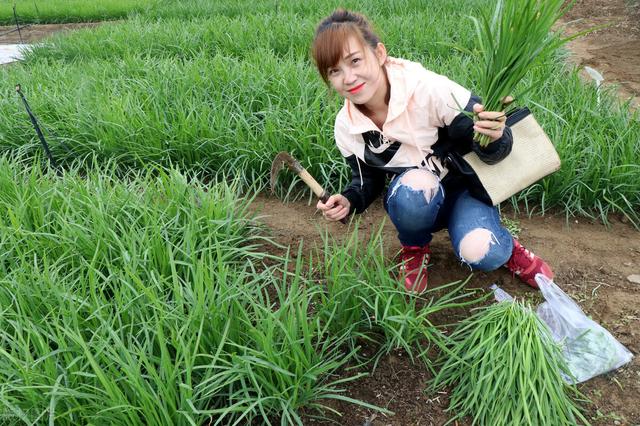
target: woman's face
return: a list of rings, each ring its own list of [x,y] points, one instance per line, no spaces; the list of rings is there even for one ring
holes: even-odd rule
[[[348,41],[343,55],[337,64],[329,68],[327,77],[331,85],[341,96],[350,100],[356,104],[365,104],[370,101],[379,90],[386,91],[386,83],[385,74],[382,66],[386,60],[386,49],[380,42],[375,50],[367,46],[361,45],[355,37],[350,37]]]

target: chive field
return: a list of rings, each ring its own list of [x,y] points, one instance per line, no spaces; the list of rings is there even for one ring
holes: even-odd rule
[[[322,85],[309,59],[308,48],[316,21],[332,8],[328,2],[298,5],[276,1],[259,5],[253,13],[240,13],[236,3],[166,2],[117,23],[108,23],[94,31],[81,31],[55,38],[33,51],[25,65],[0,69],[3,96],[0,100],[0,150],[40,155],[34,133],[11,87],[20,82],[43,126],[48,129],[56,157],[65,163],[92,154],[135,168],[151,162],[165,166],[173,164],[214,174],[221,170],[245,180],[265,182],[271,156],[282,149],[304,159],[309,170],[337,191],[350,175],[332,142],[332,120],[341,102]],[[614,211],[625,215],[635,223],[640,223],[637,211],[640,199],[635,183],[640,181],[639,121],[610,94],[598,98],[595,88],[586,84],[558,57],[525,76],[524,86],[540,80],[520,103],[529,106],[555,143],[563,163],[561,170],[513,198],[513,203],[524,203],[532,212],[561,208],[569,215],[606,216]],[[423,10],[417,2],[390,3],[378,10],[379,1],[358,9],[369,11],[392,55],[414,59],[472,89],[476,86],[469,72],[472,57],[450,46],[473,46],[473,28],[457,1]],[[487,2],[466,3],[465,14],[486,6]],[[421,27],[423,31],[406,30]]]
[[[83,0],[0,0],[0,25],[15,25],[16,16],[20,24],[35,23],[54,23],[87,22],[121,19],[133,13],[149,8],[158,3],[157,0],[102,0],[94,2]]]
[[[236,186],[225,183],[207,185],[176,170],[151,169],[119,177],[113,165],[98,166],[86,176],[70,169],[62,178],[6,157],[0,159],[0,208],[7,213],[0,218],[0,305],[0,334],[2,365],[0,372],[0,404],[4,415],[27,424],[46,422],[58,424],[98,423],[111,424],[244,424],[256,419],[268,424],[275,417],[284,424],[301,423],[298,412],[302,408],[323,410],[325,400],[339,399],[385,412],[384,408],[353,400],[344,394],[343,384],[361,376],[354,374],[337,380],[333,374],[349,362],[357,363],[360,339],[380,342],[379,356],[399,347],[431,366],[425,352],[430,343],[440,345],[443,337],[429,318],[444,309],[471,303],[461,283],[454,283],[423,300],[408,299],[398,287],[383,254],[380,234],[365,243],[337,244],[326,237],[324,258],[307,259],[286,254],[277,258],[260,251],[273,242],[261,237]],[[312,271],[323,268],[322,281]]]
[[[127,424],[131,425],[302,424],[303,413],[323,416],[334,411],[332,402],[343,401],[388,414],[387,409],[350,398],[344,388],[365,373],[351,373],[353,367],[374,368],[382,356],[399,349],[434,373],[433,352],[445,348],[446,336],[433,318],[481,301],[462,281],[435,288],[420,297],[408,297],[394,279],[395,266],[383,248],[382,227],[363,242],[355,222],[353,233],[342,243],[324,234],[322,248],[277,247],[249,210],[252,199],[267,183],[272,159],[278,151],[290,151],[321,183],[338,192],[351,175],[333,142],[333,119],[342,102],[328,91],[314,69],[308,52],[315,24],[337,6],[329,0],[252,2],[172,0],[82,2],[74,0],[0,2],[0,23],[12,23],[14,2],[22,22],[69,22],[109,20],[96,28],[55,36],[36,46],[22,63],[0,68],[0,414],[18,424]],[[639,227],[640,121],[608,91],[599,94],[557,55],[526,76],[523,84],[535,86],[520,103],[529,106],[555,143],[563,162],[561,170],[512,198],[512,204],[539,214],[553,208],[567,214],[606,217],[611,213],[623,214]],[[468,16],[492,5],[486,1],[352,0],[341,5],[366,13],[374,22],[391,55],[416,60],[474,90],[476,82],[470,73],[472,57],[450,46],[472,47],[474,33]],[[62,170],[50,169],[29,119],[13,87],[19,82]],[[304,192],[286,173],[280,180],[279,196],[297,197]],[[361,356],[363,341],[376,347],[376,355],[370,359]]]

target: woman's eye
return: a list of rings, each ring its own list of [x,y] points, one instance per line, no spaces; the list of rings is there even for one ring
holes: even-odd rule
[[[335,75],[340,71],[336,68],[331,68],[333,69],[329,69],[328,74],[331,76]]]
[[[359,63],[361,60],[362,59],[357,57],[352,59],[352,63],[355,64]]]

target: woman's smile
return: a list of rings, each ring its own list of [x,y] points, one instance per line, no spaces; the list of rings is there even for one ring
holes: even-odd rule
[[[357,86],[353,88],[348,90],[349,93],[352,94],[352,95],[357,93],[364,87],[365,83],[362,83]]]

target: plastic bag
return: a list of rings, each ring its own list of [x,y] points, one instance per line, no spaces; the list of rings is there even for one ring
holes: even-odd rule
[[[587,317],[577,304],[550,279],[541,274],[537,274],[535,278],[540,290],[546,301],[538,306],[537,313],[541,320],[547,324],[554,340],[561,345],[566,363],[572,376],[563,375],[564,380],[570,384],[580,383],[598,375],[614,370],[629,362],[634,356],[605,329],[597,323]],[[495,285],[492,287],[497,301],[508,301],[513,298]]]
[[[546,301],[539,305],[537,309],[537,314],[548,326],[555,341],[561,344],[566,362],[573,377],[564,377],[568,383],[579,383],[601,374],[614,370],[629,362],[633,356],[629,350],[619,342],[604,328],[586,316],[577,304],[551,280],[542,274],[537,274],[535,279]]]

